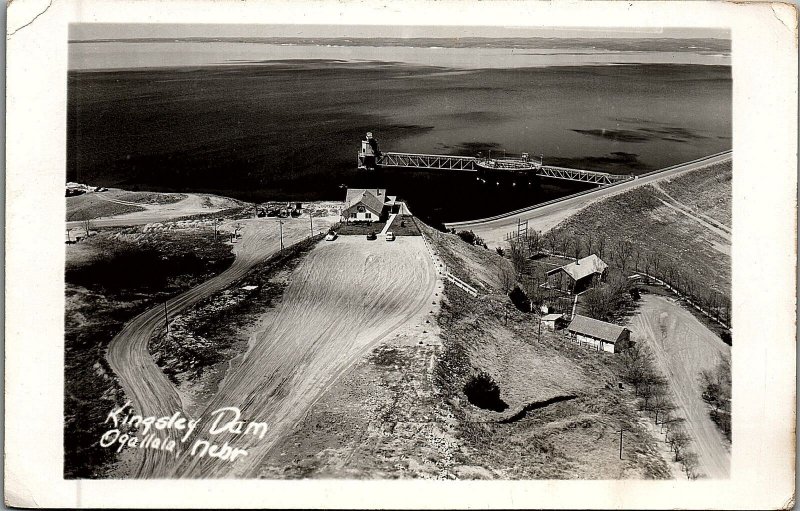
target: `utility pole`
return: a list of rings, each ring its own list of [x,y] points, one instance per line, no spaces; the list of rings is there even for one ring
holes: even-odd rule
[[[311,211],[309,209],[310,228],[310,234],[312,238],[314,234],[313,227],[313,215]]]
[[[280,238],[280,248],[281,252],[284,248],[284,244],[283,239],[282,228],[283,222],[280,218],[279,220]]]
[[[538,332],[538,340],[541,341],[541,333],[542,317],[540,313],[539,317]]]
[[[165,321],[166,331],[167,337],[169,334],[169,327],[168,316],[167,301],[165,301],[164,304]]]
[[[220,220],[221,219],[217,218],[214,221],[214,239],[216,242],[217,238],[217,234],[218,224]]]
[[[619,459],[622,460],[623,438],[623,431],[627,431],[626,430],[625,428],[621,428],[620,432],[619,453]]]

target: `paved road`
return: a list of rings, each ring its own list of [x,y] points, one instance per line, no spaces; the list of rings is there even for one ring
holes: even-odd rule
[[[535,206],[495,217],[464,222],[447,223],[445,227],[460,230],[472,230],[489,244],[495,246],[502,244],[507,233],[516,230],[518,221],[528,221],[528,228],[545,231],[550,229],[592,202],[645,185],[665,179],[673,178],[684,173],[709,165],[730,160],[733,152],[729,151],[640,176],[636,179],[614,185],[603,187],[544,206]]]
[[[136,413],[146,416],[167,416],[184,409],[174,385],[167,378],[153,360],[148,350],[148,344],[155,331],[164,324],[164,305],[160,304],[139,315],[125,325],[110,343],[107,353],[107,360],[120,381],[127,398],[131,400]],[[172,299],[167,302],[168,314],[173,317],[196,303],[223,289],[242,276],[256,264],[267,259],[280,249],[279,226],[275,219],[250,219],[235,222],[243,224],[242,237],[234,247],[236,258],[227,270]],[[148,477],[167,460],[167,452],[150,449],[136,449],[140,457],[135,477]],[[307,218],[285,219],[283,227],[283,240],[287,246],[306,238],[310,233]],[[326,230],[335,219],[329,217],[315,219],[315,232]],[[176,439],[178,434],[172,430],[166,430],[172,433],[171,438]]]

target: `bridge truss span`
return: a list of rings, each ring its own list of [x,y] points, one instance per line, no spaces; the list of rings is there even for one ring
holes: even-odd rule
[[[549,166],[542,166],[537,173],[539,175],[552,178],[605,185],[606,184],[612,184],[632,179],[632,176],[617,175],[599,172],[577,169]]]
[[[379,168],[393,168],[500,173],[506,172],[518,175],[544,177],[602,185],[610,185],[631,179],[632,177],[587,170],[543,165],[542,158],[532,157],[525,153],[518,157],[504,156],[500,158],[483,157],[390,152],[381,152],[378,148],[378,143],[369,132],[363,141],[357,164],[359,169],[372,170]]]
[[[385,167],[394,167],[415,168],[439,170],[450,170],[477,171],[476,165],[477,159],[473,157],[465,157],[441,155],[418,154],[406,153],[387,152],[380,155],[376,161],[378,165]]]

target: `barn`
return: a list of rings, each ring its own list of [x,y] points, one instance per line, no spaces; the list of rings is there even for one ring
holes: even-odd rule
[[[589,346],[598,351],[602,351],[614,353],[620,351],[614,347],[625,345],[629,342],[630,336],[630,330],[620,326],[584,316],[576,315],[567,328],[571,338],[578,344],[584,346]]]
[[[345,207],[342,213],[343,220],[348,222],[355,221],[377,222],[384,218],[386,213],[390,207],[396,203],[396,197],[386,195],[386,190],[378,188],[368,189],[357,189],[353,188],[347,190],[345,201]]]
[[[587,289],[603,278],[608,267],[609,266],[594,253],[588,256],[566,265],[551,270],[547,272],[547,285],[552,289],[559,289],[567,293],[579,293]]]

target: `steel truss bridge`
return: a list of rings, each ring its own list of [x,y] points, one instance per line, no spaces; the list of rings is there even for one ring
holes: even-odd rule
[[[370,155],[363,146],[358,156],[358,169],[383,168],[399,168],[433,170],[446,170],[475,172],[484,171],[513,172],[525,175],[532,175],[565,180],[605,185],[613,184],[631,179],[633,176],[625,176],[587,170],[543,165],[541,161],[531,160],[527,158],[484,158],[457,156],[388,152],[380,152],[376,155]]]

